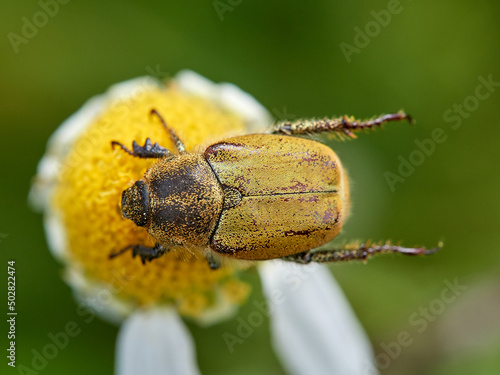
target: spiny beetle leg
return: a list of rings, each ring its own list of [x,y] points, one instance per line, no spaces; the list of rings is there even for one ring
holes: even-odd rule
[[[387,114],[370,120],[364,121],[357,120],[352,117],[345,116],[331,119],[313,120],[307,120],[291,122],[284,122],[276,125],[272,132],[274,134],[297,135],[301,135],[328,132],[337,132],[342,133],[352,138],[356,138],[356,136],[353,132],[372,128],[381,125],[386,122],[408,120],[411,124],[414,120],[407,114],[403,112],[399,112],[394,114]]]
[[[161,146],[157,143],[153,144],[148,137],[145,142],[144,146],[140,146],[136,141],[133,141],[132,146],[133,150],[132,151],[127,148],[122,144],[116,141],[111,141],[112,148],[119,146],[123,150],[129,154],[135,157],[144,158],[158,158],[171,157],[172,153],[167,149]]]
[[[387,243],[383,245],[376,244],[372,245],[366,243],[354,249],[352,246],[347,245],[343,248],[324,250],[311,250],[288,256],[281,258],[281,259],[298,263],[305,264],[312,262],[324,263],[333,262],[340,262],[354,260],[365,260],[372,255],[386,253],[399,253],[407,255],[429,255],[434,253],[441,249],[441,243],[438,247],[428,250],[424,247],[418,248],[409,248],[393,245]]]
[[[151,261],[169,252],[169,249],[160,244],[156,244],[154,247],[149,247],[141,245],[130,245],[119,251],[115,253],[109,255],[109,258],[112,259],[124,253],[130,249],[132,250],[132,257],[140,256],[143,265],[147,261]]]
[[[150,115],[156,115],[160,120],[163,126],[169,133],[171,139],[175,146],[177,150],[180,154],[186,153],[185,145],[183,143],[177,135],[166,123],[166,122],[156,109],[152,109],[150,112]]]

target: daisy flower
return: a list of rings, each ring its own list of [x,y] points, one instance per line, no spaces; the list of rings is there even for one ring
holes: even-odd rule
[[[191,71],[182,71],[165,85],[150,77],[135,79],[112,86],[105,94],[94,97],[59,127],[49,140],[46,153],[39,164],[29,198],[33,207],[43,212],[46,235],[49,247],[55,257],[63,264],[65,280],[72,288],[77,299],[103,318],[121,324],[117,340],[115,373],[119,375],[146,374],[199,374],[195,346],[183,318],[206,325],[232,318],[248,297],[251,287],[240,279],[241,272],[256,265],[248,262],[231,262],[216,270],[210,270],[205,258],[192,249],[178,248],[145,266],[138,257],[122,256],[110,260],[109,255],[131,244],[154,245],[154,240],[145,229],[122,217],[120,208],[121,194],[146,172],[158,160],[135,158],[110,146],[113,140],[129,146],[134,140],[143,145],[147,137],[167,148],[173,147],[170,139],[157,119],[148,115],[153,108],[163,116],[168,124],[181,138],[189,151],[201,150],[205,146],[230,136],[266,131],[271,124],[271,116],[253,97],[229,83],[215,84]],[[273,346],[286,371],[291,374],[376,374],[371,346],[344,296],[327,269],[317,264],[295,265],[279,261],[267,261],[258,264],[271,322]]]

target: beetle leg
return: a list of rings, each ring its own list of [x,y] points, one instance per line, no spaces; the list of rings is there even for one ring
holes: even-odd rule
[[[116,141],[111,141],[112,148],[119,146],[123,150],[129,154],[135,157],[144,158],[162,158],[172,156],[172,153],[167,149],[161,146],[157,143],[153,144],[148,137],[145,142],[144,146],[139,146],[135,140],[132,144],[133,149],[132,151],[127,148],[122,144]]]
[[[221,262],[219,258],[215,257],[213,253],[211,252],[210,252],[206,254],[205,257],[207,260],[210,269],[215,270],[219,269],[221,266]]]
[[[168,126],[162,116],[154,109],[150,110],[150,115],[156,115],[160,120],[165,129],[169,132],[170,137],[176,148],[179,153],[182,154],[186,153],[185,145],[182,142],[174,131],[174,130],[169,127]]]
[[[355,118],[346,116],[330,119],[326,118],[321,120],[306,120],[291,122],[283,122],[276,125],[272,131],[272,134],[301,135],[328,132],[338,132],[346,135],[352,138],[356,138],[356,136],[353,132],[372,128],[376,126],[380,126],[384,123],[394,121],[408,120],[411,124],[414,120],[407,114],[401,111],[394,114],[387,114],[370,120],[364,121],[356,120]]]
[[[144,265],[147,261],[151,261],[169,252],[169,249],[158,243],[153,247],[149,247],[141,245],[130,245],[119,251],[115,253],[110,254],[108,258],[112,259],[124,253],[130,249],[132,250],[132,257],[140,256],[142,262]]]
[[[438,247],[428,250],[424,247],[418,248],[408,248],[387,244],[382,245],[378,244],[372,245],[369,243],[365,243],[354,249],[348,245],[345,248],[333,249],[310,250],[280,258],[287,261],[292,261],[297,263],[306,264],[312,262],[324,263],[331,262],[339,262],[353,260],[365,260],[372,255],[384,253],[399,253],[407,255],[429,255],[434,253],[441,249],[442,245],[440,243]]]

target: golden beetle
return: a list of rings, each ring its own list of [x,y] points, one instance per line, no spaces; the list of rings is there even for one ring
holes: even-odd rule
[[[118,146],[134,157],[160,159],[131,187],[123,191],[121,205],[123,216],[144,228],[158,241],[154,247],[133,244],[109,256],[113,258],[131,249],[134,257],[139,255],[143,263],[159,257],[168,252],[171,246],[183,246],[200,249],[207,259],[211,268],[220,268],[220,256],[248,260],[265,260],[278,258],[299,263],[344,261],[354,259],[365,259],[374,253],[393,252],[412,255],[429,254],[437,249],[406,248],[389,244],[364,244],[357,246],[348,245],[343,248],[317,248],[335,238],[341,229],[349,209],[349,190],[347,177],[339,159],[332,149],[319,142],[292,136],[326,132],[335,132],[355,138],[354,131],[372,128],[390,121],[412,120],[406,113],[389,114],[369,121],[357,121],[347,117],[331,119],[279,123],[267,134],[253,134],[230,138],[208,146],[203,153],[187,153],[182,142],[154,108],[150,113],[158,117],[169,134],[177,150],[177,155],[148,139],[142,147],[134,141],[132,151],[114,140],[111,147]]]

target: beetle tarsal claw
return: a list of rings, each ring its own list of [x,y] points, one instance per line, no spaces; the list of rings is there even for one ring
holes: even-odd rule
[[[109,254],[108,258],[111,259],[112,259],[122,254],[128,250],[133,248],[135,246],[130,245],[114,253]]]
[[[167,149],[161,146],[157,143],[153,144],[149,137],[145,142],[144,146],[140,146],[136,141],[133,141],[132,146],[132,151],[130,150],[122,144],[116,141],[111,141],[112,148],[118,146],[124,151],[130,155],[135,157],[144,158],[162,158],[172,156],[171,152]]]
[[[220,268],[222,264],[220,259],[214,256],[215,255],[211,253],[208,253],[205,255],[205,259],[206,257],[210,269],[215,270],[216,270]]]
[[[406,248],[397,246],[393,246],[389,251],[401,253],[405,255],[415,256],[422,255],[430,255],[435,253],[439,251],[442,247],[440,246],[430,249],[426,249],[425,247],[413,248]]]
[[[438,245],[437,247],[430,249],[428,249],[428,250],[424,248],[423,256],[424,255],[431,255],[441,250],[442,248],[443,247]]]

